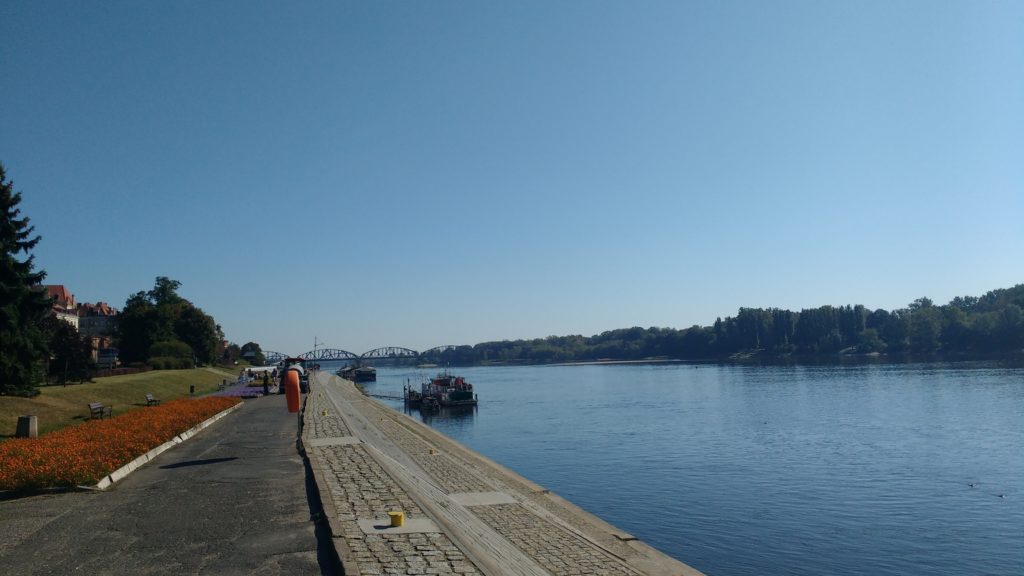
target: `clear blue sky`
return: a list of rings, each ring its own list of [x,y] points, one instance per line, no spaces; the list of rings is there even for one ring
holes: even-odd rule
[[[50,283],[65,283],[81,301],[107,301],[118,307],[161,275],[182,281],[181,294],[215,317],[233,342],[258,341],[265,349],[300,354],[319,341],[358,353],[386,344],[423,350],[437,345],[600,332],[620,327],[707,325],[743,306],[798,309],[828,304],[894,309],[927,295],[939,303],[1024,281],[1024,1],[819,2],[299,2],[47,2],[7,0],[0,5],[0,157],[43,241],[34,252]]]

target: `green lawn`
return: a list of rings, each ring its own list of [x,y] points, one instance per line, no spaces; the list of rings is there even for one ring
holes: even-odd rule
[[[148,392],[163,400],[189,396],[189,386],[194,384],[197,395],[216,391],[219,383],[225,379],[232,383],[237,375],[237,366],[234,370],[227,368],[201,368],[189,370],[162,370],[130,375],[99,378],[91,383],[42,387],[39,395],[34,398],[0,396],[0,438],[14,435],[18,417],[22,415],[37,415],[40,434],[80,422],[88,418],[88,404],[96,401],[114,407],[114,415],[146,406],[145,396]]]

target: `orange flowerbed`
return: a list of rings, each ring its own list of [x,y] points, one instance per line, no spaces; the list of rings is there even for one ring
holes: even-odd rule
[[[65,428],[34,439],[12,439],[0,444],[0,490],[21,490],[97,483],[102,478],[141,455],[195,426],[216,414],[240,402],[239,398],[219,397],[206,397],[198,399],[183,399],[168,401],[159,406],[135,410],[109,419],[87,421],[81,425]]]

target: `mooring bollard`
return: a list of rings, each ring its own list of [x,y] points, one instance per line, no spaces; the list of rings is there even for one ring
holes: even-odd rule
[[[15,436],[19,438],[34,438],[38,437],[38,431],[37,416],[33,415],[22,415],[24,416],[19,416]]]
[[[391,527],[402,527],[404,524],[404,513],[400,511],[392,511],[388,512]]]

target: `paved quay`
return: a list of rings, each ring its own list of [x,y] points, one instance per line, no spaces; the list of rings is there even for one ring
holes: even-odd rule
[[[347,575],[555,575],[693,576],[701,574],[554,494],[470,450],[434,430],[361,394],[351,382],[325,372],[313,373],[313,387],[305,402],[302,439],[319,491],[335,547]],[[406,525],[392,528],[388,512],[403,511]]]
[[[243,575],[342,574],[325,522],[317,522],[320,512],[316,489],[297,445],[298,420],[287,411],[284,395],[246,400],[244,405],[186,441],[154,459],[105,491],[76,492],[41,495],[0,502],[0,574],[21,575],[114,574],[180,574]]]

